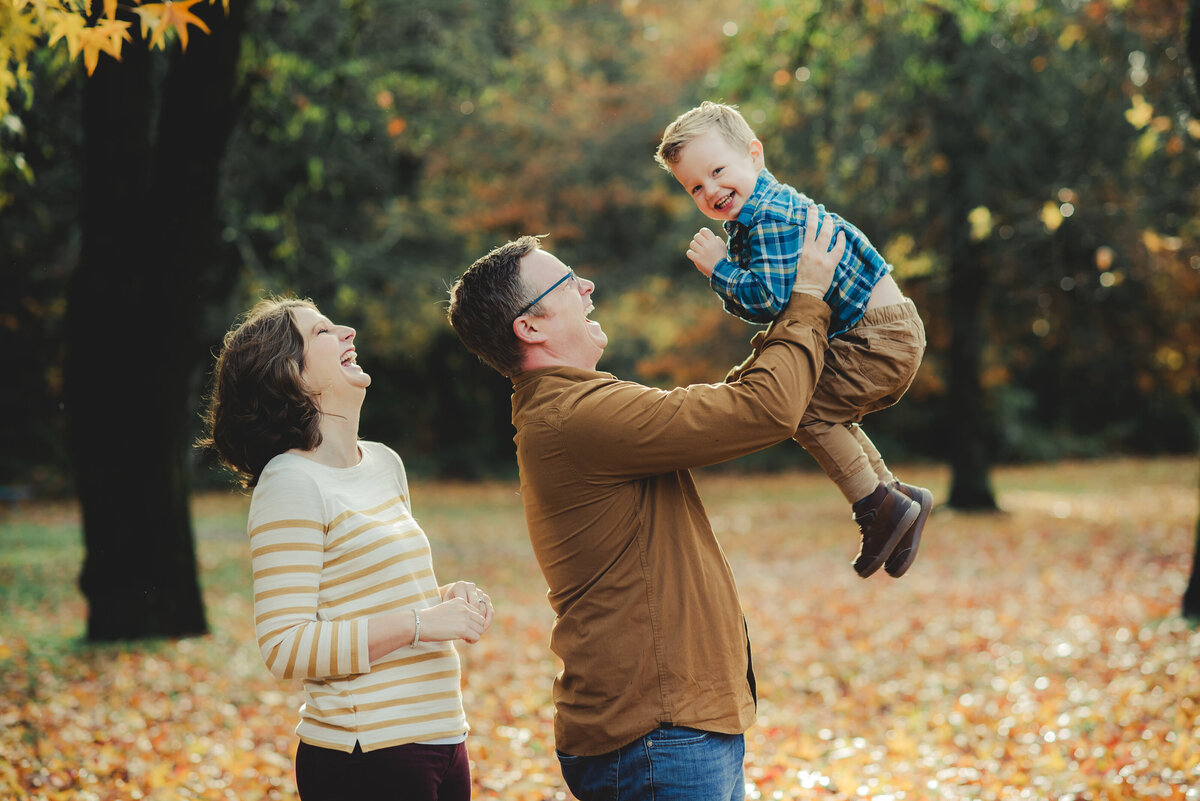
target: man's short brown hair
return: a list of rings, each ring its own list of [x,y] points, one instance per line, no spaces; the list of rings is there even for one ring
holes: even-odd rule
[[[512,377],[523,368],[524,353],[513,329],[513,321],[528,302],[530,292],[520,275],[520,260],[540,247],[540,237],[525,235],[498,247],[474,262],[451,287],[448,314],[449,322],[467,349],[503,375]]]

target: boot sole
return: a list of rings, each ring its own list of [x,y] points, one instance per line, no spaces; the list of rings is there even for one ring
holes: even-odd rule
[[[895,579],[903,576],[915,560],[922,532],[933,506],[933,493],[926,488],[912,487],[919,492],[919,497],[912,499],[920,503],[921,511],[911,530],[913,534],[911,546],[904,552],[898,554],[894,553],[886,559],[885,568],[886,572]]]

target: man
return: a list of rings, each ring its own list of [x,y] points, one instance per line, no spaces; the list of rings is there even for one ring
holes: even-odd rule
[[[793,437],[823,364],[829,309],[822,300],[845,242],[829,251],[833,225],[818,232],[811,220],[790,305],[756,342],[755,354],[733,382],[660,390],[621,380],[595,369],[609,338],[591,318],[594,283],[580,277],[531,237],[516,239],[477,260],[452,287],[449,320],[468,349],[513,381],[513,423],[527,527],[556,615],[550,647],[564,665],[554,684],[556,745],[565,780],[576,798],[736,801],[744,797],[744,733],[754,720],[755,696],[748,638],[733,575],[708,521],[689,470],[744,455]]]

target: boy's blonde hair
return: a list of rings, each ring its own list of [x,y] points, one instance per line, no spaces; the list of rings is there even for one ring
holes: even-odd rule
[[[678,116],[666,129],[655,155],[656,162],[670,173],[674,164],[678,163],[681,151],[686,144],[706,133],[715,130],[731,145],[737,148],[748,148],[751,142],[758,138],[735,106],[705,101],[698,106]]]

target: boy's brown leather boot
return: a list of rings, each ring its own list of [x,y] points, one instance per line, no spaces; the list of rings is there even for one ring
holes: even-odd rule
[[[885,571],[894,578],[900,578],[908,569],[915,559],[922,532],[933,506],[933,495],[929,489],[902,483],[897,480],[891,486],[920,504],[921,510],[915,522],[901,538],[892,552],[886,559]]]
[[[861,577],[866,578],[878,570],[892,553],[903,536],[912,526],[921,513],[921,505],[896,489],[886,486],[881,483],[873,493],[853,505],[854,520],[859,524],[861,536],[860,550],[853,563],[854,568]]]

